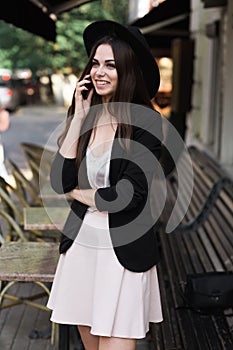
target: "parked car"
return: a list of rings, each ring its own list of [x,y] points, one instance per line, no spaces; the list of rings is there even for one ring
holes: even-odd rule
[[[31,86],[31,82],[30,78],[31,76],[29,70],[18,70],[13,73],[11,70],[7,69],[0,68],[0,102],[3,107],[10,112],[15,111],[20,105],[24,105],[32,99],[30,96],[35,94],[34,88]],[[24,75],[21,73],[25,73]]]
[[[11,112],[16,110],[16,109],[20,104],[20,100],[18,91],[14,88],[12,80],[12,71],[8,69],[0,69],[0,102],[3,107]]]

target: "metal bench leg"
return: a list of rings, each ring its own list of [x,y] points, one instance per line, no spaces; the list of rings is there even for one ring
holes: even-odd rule
[[[70,330],[69,325],[61,324],[59,324],[59,350],[69,350],[69,342]]]

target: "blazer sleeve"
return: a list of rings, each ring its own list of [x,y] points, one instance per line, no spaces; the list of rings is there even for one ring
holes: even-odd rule
[[[161,123],[159,123],[160,131],[153,132],[154,124],[152,123],[151,128],[144,129],[140,128],[134,128],[134,132],[131,153],[127,161],[127,165],[119,181],[114,185],[107,187],[98,189],[95,194],[95,203],[98,210],[101,211],[118,212],[122,210],[127,211],[133,209],[146,203],[152,179],[155,173],[161,153],[161,146],[162,132]],[[152,129],[152,133],[147,131],[148,129]],[[160,133],[161,137],[157,137],[154,135],[159,135]],[[158,123],[156,123],[156,128],[158,128]]]
[[[61,194],[69,192],[78,186],[78,179],[76,167],[76,159],[74,158],[64,158],[58,151],[55,156],[55,157],[51,166],[50,175],[50,181],[51,185],[55,192],[59,194]]]

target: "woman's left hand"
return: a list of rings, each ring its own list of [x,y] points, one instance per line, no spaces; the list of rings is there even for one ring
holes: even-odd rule
[[[67,193],[66,194],[67,198],[70,199],[76,200],[88,206],[95,207],[96,207],[95,200],[95,195],[96,189],[84,189],[84,190],[76,188],[71,191]]]

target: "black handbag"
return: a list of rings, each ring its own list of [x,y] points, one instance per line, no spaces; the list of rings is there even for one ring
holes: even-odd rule
[[[206,273],[188,274],[183,294],[183,298],[185,302],[188,307],[194,310],[198,310],[202,312],[212,313],[222,311],[229,308],[233,307],[233,272],[208,272]]]

